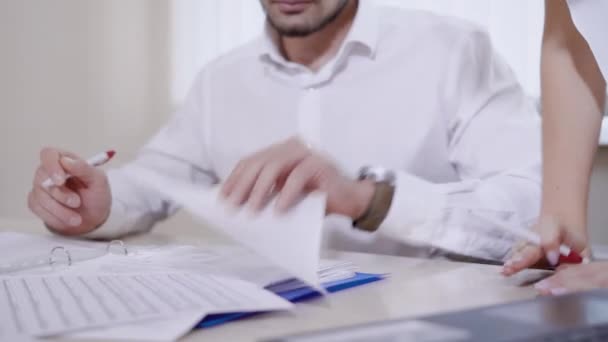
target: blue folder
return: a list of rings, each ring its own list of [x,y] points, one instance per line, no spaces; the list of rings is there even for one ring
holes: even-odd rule
[[[328,293],[332,293],[363,285],[383,279],[385,277],[381,274],[355,273],[357,274],[353,277],[323,284]],[[263,312],[256,312],[252,313],[234,313],[210,315],[204,318],[194,329],[200,329],[213,327],[227,323],[232,321],[262,313]],[[319,292],[309,287],[302,287],[296,289],[275,293],[285,299],[295,303],[311,299],[320,296]],[[268,287],[271,291],[272,287]]]

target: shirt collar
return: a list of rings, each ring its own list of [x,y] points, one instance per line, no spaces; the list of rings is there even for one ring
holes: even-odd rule
[[[346,48],[352,45],[359,45],[365,48],[367,57],[372,59],[375,57],[378,40],[378,23],[376,10],[371,4],[369,0],[359,0],[358,5],[357,12],[350,30],[340,48],[336,58],[342,58]],[[281,65],[287,65],[291,63],[285,59],[279,50],[278,45],[278,34],[270,24],[266,23],[260,44],[260,49],[258,55],[261,60],[268,61]]]

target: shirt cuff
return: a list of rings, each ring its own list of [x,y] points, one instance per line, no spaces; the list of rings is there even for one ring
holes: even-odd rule
[[[134,230],[138,222],[140,215],[137,210],[130,210],[127,204],[120,198],[128,198],[127,194],[124,193],[128,179],[125,179],[124,172],[115,170],[108,171],[108,179],[111,190],[112,198],[112,202],[109,216],[104,223],[94,230],[82,236],[91,239],[116,239],[125,235]]]
[[[125,235],[128,231],[128,227],[133,224],[133,220],[129,219],[127,212],[126,207],[118,201],[113,200],[109,217],[107,219],[103,224],[94,230],[82,236],[85,238],[92,239],[101,239],[106,240],[115,239]]]
[[[412,175],[398,171],[395,184],[395,191],[390,209],[385,219],[379,229],[379,233],[391,236],[402,240],[404,239],[413,242],[423,242],[428,245],[429,241],[418,235],[420,231],[430,227],[422,227],[432,221],[440,218],[448,197],[438,184],[434,184]]]

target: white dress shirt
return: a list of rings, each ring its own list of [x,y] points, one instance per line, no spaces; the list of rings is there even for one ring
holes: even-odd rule
[[[538,116],[508,67],[494,52],[487,34],[469,23],[422,12],[372,7],[368,1],[360,1],[360,7],[350,31],[336,56],[316,73],[281,56],[268,31],[258,39],[223,56],[206,66],[198,76],[184,104],[170,121],[148,144],[134,163],[158,170],[190,182],[216,183],[226,179],[238,161],[255,152],[293,136],[299,136],[333,161],[348,176],[355,177],[363,165],[381,166],[397,172],[396,193],[388,216],[375,234],[354,230],[349,219],[330,216],[326,222],[324,241],[328,247],[406,255],[419,255],[429,245],[462,254],[501,260],[509,250],[513,241],[498,233],[477,228],[487,226],[470,213],[484,211],[505,220],[528,222],[538,215],[540,192],[540,125]],[[127,233],[149,230],[155,222],[172,214],[178,209],[174,203],[151,190],[134,186],[122,168],[109,173],[114,205],[109,220],[89,237],[110,238]]]
[[[602,0],[568,0],[571,16],[579,31],[587,41],[596,59],[605,79],[608,79],[608,41],[607,37],[608,33],[608,1]]]

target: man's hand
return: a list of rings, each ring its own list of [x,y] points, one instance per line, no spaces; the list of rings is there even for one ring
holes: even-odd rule
[[[535,228],[541,237],[541,247],[527,243],[521,243],[519,248],[514,252],[509,260],[504,265],[502,272],[504,275],[509,276],[530,267],[544,265],[557,266],[559,262],[560,256],[559,248],[561,244],[565,244],[583,256],[588,256],[585,250],[586,244],[586,239],[569,230],[554,219],[550,217],[544,216],[539,221]]]
[[[562,295],[568,293],[593,289],[598,288],[608,288],[608,262],[593,263],[578,265],[567,265],[559,268],[557,272],[552,276],[536,284],[535,287],[542,295]]]
[[[104,222],[109,215],[111,206],[111,195],[106,173],[89,165],[82,159],[71,153],[50,148],[41,150],[41,164],[36,172],[33,183],[33,187],[28,197],[28,205],[31,211],[39,217],[53,231],[66,235],[75,235],[82,234],[92,231]],[[43,187],[42,183],[48,178],[52,179],[54,185],[48,189]],[[72,176],[68,179],[68,174]]]
[[[337,214],[356,219],[363,215],[371,200],[374,192],[374,183],[367,181],[358,181],[350,179],[341,174],[338,169],[322,156],[307,147],[297,139],[292,138],[284,142],[272,146],[240,161],[222,187],[222,194],[232,205],[241,206],[247,203],[253,210],[259,210],[266,205],[273,195],[278,194],[276,205],[277,211],[285,211],[297,202],[302,196],[314,191],[321,191],[327,193],[327,214]]]

